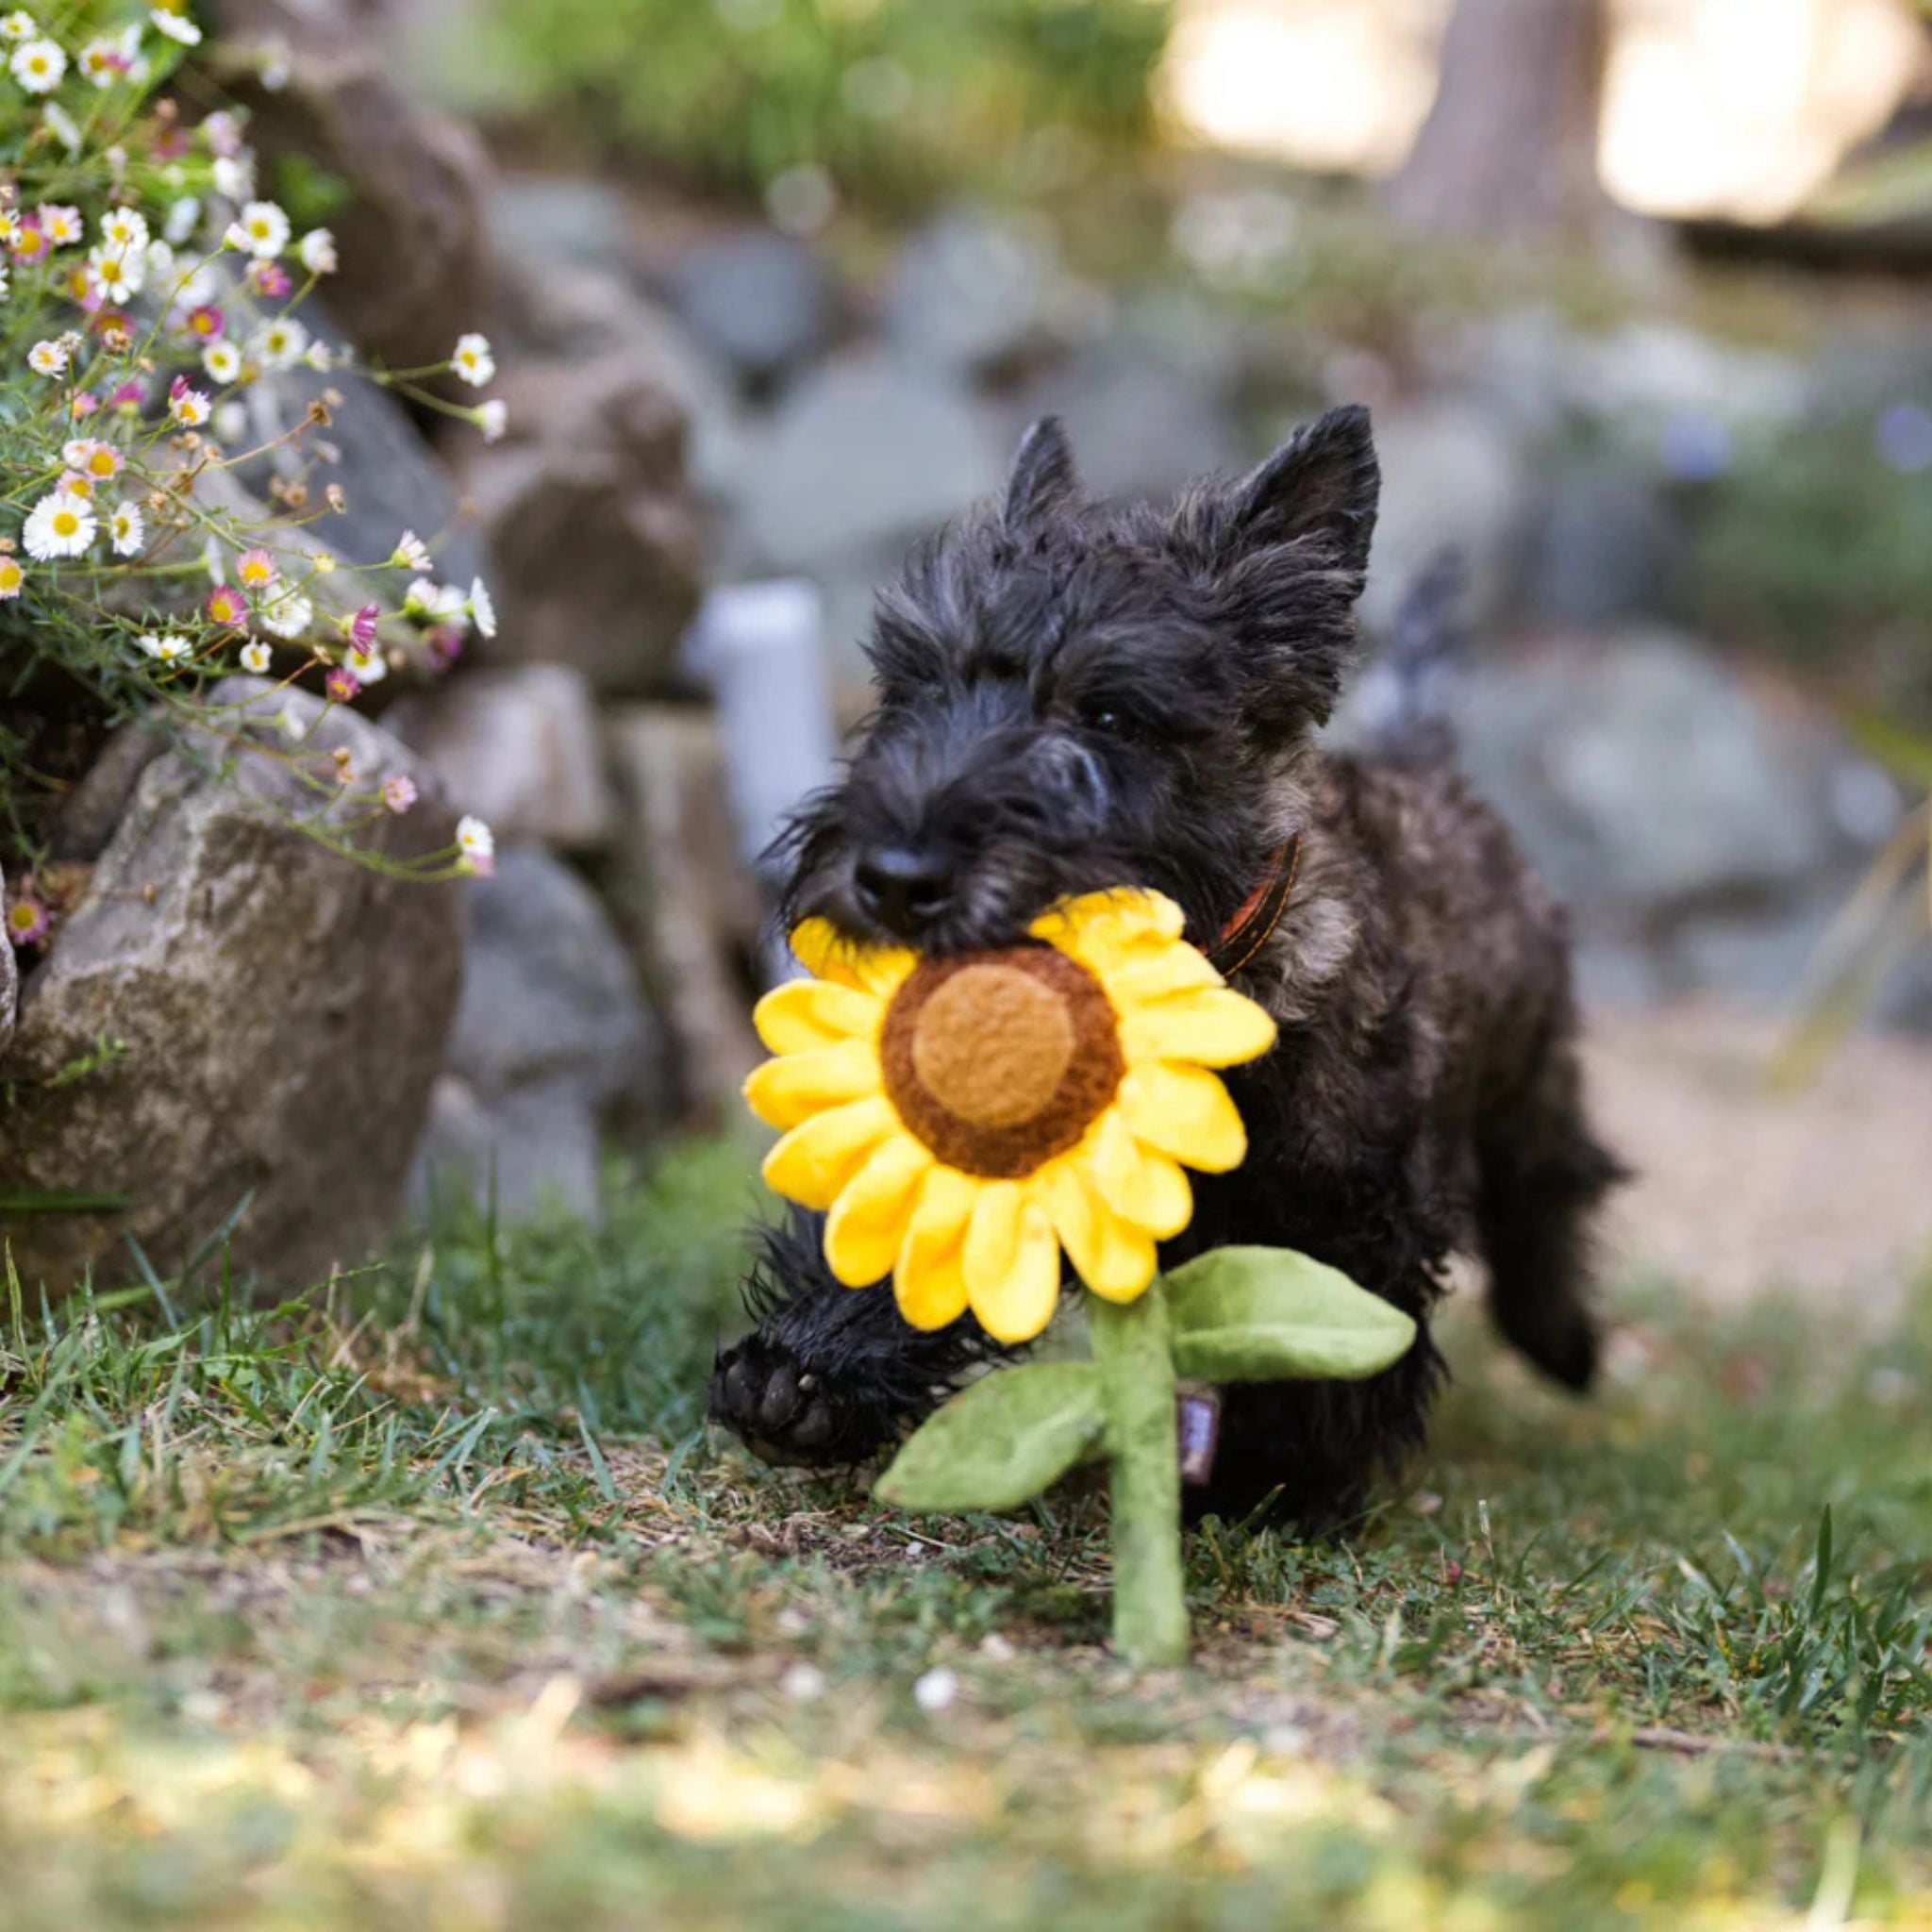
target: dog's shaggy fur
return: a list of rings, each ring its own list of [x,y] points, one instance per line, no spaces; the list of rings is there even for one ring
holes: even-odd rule
[[[1587,1219],[1619,1169],[1591,1135],[1581,1105],[1565,921],[1496,818],[1465,789],[1441,725],[1404,706],[1373,756],[1332,756],[1314,743],[1349,668],[1380,482],[1366,410],[1327,414],[1244,479],[1199,485],[1171,508],[1096,507],[1080,497],[1065,436],[1050,420],[1028,433],[1002,503],[942,533],[881,597],[872,648],[880,706],[842,783],[807,804],[789,837],[788,917],[823,914],[856,940],[909,941],[938,953],[1015,943],[1033,916],[1060,895],[1138,882],[1178,901],[1197,943],[1211,943],[1296,834],[1300,867],[1285,916],[1235,982],[1279,1020],[1278,1045],[1229,1082],[1250,1129],[1250,1158],[1236,1174],[1196,1181],[1196,1218],[1164,1259],[1233,1241],[1296,1247],[1333,1264],[1419,1320],[1420,1339],[1398,1365],[1366,1383],[1257,1385],[1225,1391],[1218,1459],[1197,1507],[1235,1514],[1267,1504],[1307,1529],[1332,1526],[1357,1509],[1374,1474],[1421,1444],[1442,1366],[1426,1326],[1453,1250],[1481,1252],[1500,1329],[1542,1370],[1575,1390],[1591,1383],[1598,1347],[1584,1267]],[[811,1216],[773,1235],[753,1293],[757,1333],[718,1357],[711,1411],[769,1459],[835,1463],[859,1458],[931,1407],[989,1345],[970,1319],[935,1337],[904,1326],[887,1291],[849,1292],[824,1272]]]

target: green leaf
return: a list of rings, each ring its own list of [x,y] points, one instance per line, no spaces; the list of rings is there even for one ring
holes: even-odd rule
[[[1009,1509],[1032,1498],[1099,1447],[1106,1430],[1100,1373],[1092,1362],[1054,1362],[1016,1366],[983,1376],[936,1413],[908,1441],[874,1490],[879,1500],[913,1512]]]
[[[1178,1268],[1167,1278],[1176,1369],[1181,1375],[1222,1381],[1293,1379],[1361,1379],[1398,1361],[1413,1343],[1416,1325],[1407,1315],[1356,1285],[1346,1275],[1304,1255],[1284,1249],[1236,1246],[1214,1250]]]
[[[55,1190],[0,1194],[0,1215],[9,1216],[46,1213],[81,1213],[120,1211],[129,1205],[128,1197],[106,1192]]]

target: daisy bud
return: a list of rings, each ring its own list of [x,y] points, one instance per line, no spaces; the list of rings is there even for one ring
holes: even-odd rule
[[[375,647],[381,607],[375,603],[369,603],[360,608],[348,622],[348,634],[356,648],[366,651]]]

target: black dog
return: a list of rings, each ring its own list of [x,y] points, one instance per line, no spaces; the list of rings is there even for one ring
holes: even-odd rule
[[[790,918],[820,913],[855,940],[908,941],[935,953],[1013,944],[1058,897],[1128,883],[1156,886],[1184,908],[1196,944],[1237,946],[1224,969],[1281,1023],[1271,1055],[1228,1078],[1250,1132],[1250,1157],[1233,1175],[1197,1180],[1195,1220],[1163,1259],[1234,1241],[1295,1247],[1334,1264],[1424,1324],[1406,1358],[1367,1383],[1254,1385],[1225,1391],[1219,1456],[1196,1507],[1233,1515],[1266,1502],[1306,1529],[1330,1527],[1358,1508],[1374,1474],[1420,1444],[1442,1366],[1426,1326],[1451,1251],[1481,1250],[1501,1331],[1551,1376],[1578,1391],[1591,1382],[1598,1343],[1586,1289],[1586,1222],[1621,1170],[1591,1135],[1582,1108],[1565,921],[1502,826],[1454,772],[1447,732],[1418,706],[1402,706],[1373,757],[1331,756],[1314,743],[1349,668],[1380,482],[1366,410],[1328,413],[1241,481],[1199,485],[1169,510],[1083,502],[1060,425],[1043,421],[1024,440],[1002,504],[940,535],[880,598],[872,647],[880,706],[842,783],[808,803],[787,839]],[[758,1331],[718,1357],[710,1410],[768,1460],[833,1464],[858,1459],[933,1406],[989,1343],[969,1318],[933,1337],[904,1325],[888,1291],[846,1291],[824,1269],[815,1218],[800,1215],[772,1236],[750,1294]]]

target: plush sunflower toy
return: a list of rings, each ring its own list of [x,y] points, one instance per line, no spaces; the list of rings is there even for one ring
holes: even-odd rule
[[[1157,1244],[1184,1231],[1194,1208],[1187,1169],[1225,1174],[1244,1159],[1247,1133],[1218,1072],[1268,1053],[1275,1024],[1184,940],[1181,910],[1158,892],[1120,891],[1066,900],[1035,922],[1024,945],[928,959],[908,949],[850,946],[821,920],[803,923],[791,943],[808,974],[765,995],[754,1019],[774,1057],[746,1082],[751,1109],[781,1134],[762,1170],[774,1191],[826,1215],[824,1253],[835,1277],[858,1291],[890,1280],[902,1317],[922,1330],[944,1327],[970,1310],[991,1337],[1011,1344],[1038,1337],[1055,1314],[1066,1263],[1092,1293],[1093,1360],[1008,1367],[974,1384],[914,1434],[878,1487],[883,1498],[915,1510],[1014,1507],[1082,1460],[1103,1453],[1112,1464],[1116,1644],[1137,1663],[1174,1663],[1185,1654],[1174,1383],[1178,1374],[1229,1380],[1369,1374],[1399,1357],[1414,1336],[1408,1318],[1308,1257],[1271,1249],[1221,1249],[1160,1277]]]

